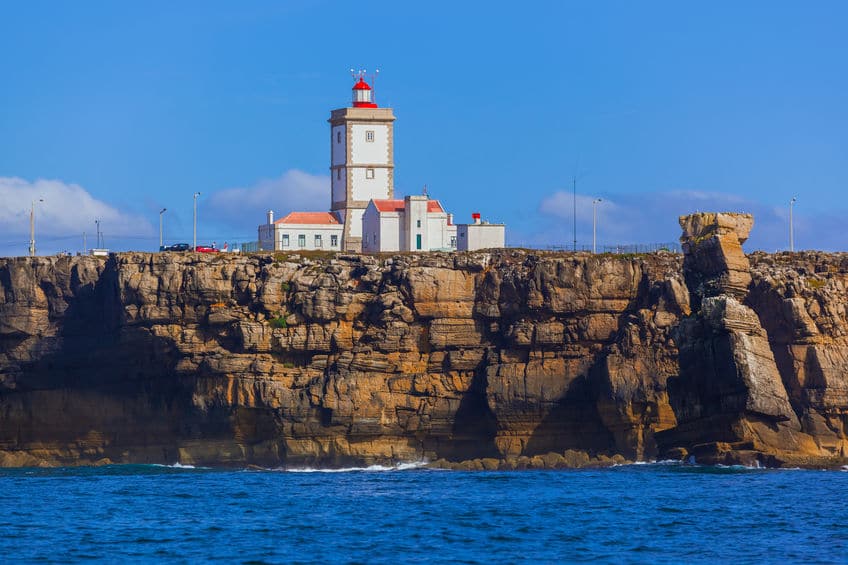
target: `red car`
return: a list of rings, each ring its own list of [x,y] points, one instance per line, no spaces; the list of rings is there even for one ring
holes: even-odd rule
[[[195,249],[196,252],[207,253],[218,253],[219,251],[220,250],[215,247],[214,247],[198,245]]]

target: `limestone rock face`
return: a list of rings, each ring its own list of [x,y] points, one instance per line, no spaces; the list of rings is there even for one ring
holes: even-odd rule
[[[362,463],[445,458],[451,460],[539,455],[569,450],[636,458],[656,455],[655,431],[675,425],[664,382],[675,370],[676,351],[668,336],[688,304],[678,256],[668,254],[637,259],[502,251],[494,254],[429,254],[382,257],[339,255],[316,259],[267,255],[121,254],[108,257],[0,259],[0,464],[70,464],[102,461],[285,465]]]
[[[782,289],[772,289],[774,271],[757,269],[752,276],[748,260],[740,250],[752,224],[751,216],[738,214],[694,214],[680,219],[683,230],[684,273],[696,311],[681,321],[674,334],[679,350],[679,375],[668,381],[669,398],[679,425],[659,434],[660,448],[666,452],[683,449],[693,453],[705,462],[774,462],[775,458],[785,461],[845,456],[845,425],[833,425],[846,405],[813,405],[798,381],[801,377],[790,367],[793,352],[799,352],[798,364],[806,364],[808,351],[801,351],[795,343],[810,340],[821,333],[809,311],[808,301]],[[831,391],[844,390],[845,366],[839,363],[845,354],[844,343],[825,354],[834,364]],[[832,433],[815,429],[822,421],[829,422]],[[777,277],[793,278],[798,275],[788,270]],[[835,300],[844,303],[844,295]],[[835,270],[829,265],[821,270]]]
[[[729,294],[738,298],[745,298],[751,279],[748,260],[742,249],[742,245],[747,239],[753,224],[753,217],[748,214],[722,213],[699,213],[680,217],[679,221],[683,232],[680,240],[685,255],[684,264],[687,285],[694,296],[693,306],[698,307],[700,298],[725,294]]]
[[[831,459],[844,455],[848,420],[848,322],[847,314],[848,258],[840,255],[755,255],[749,260],[733,252],[750,221],[718,215],[686,221],[692,243],[685,258],[670,253],[634,257],[517,251],[381,256],[341,254],[313,257],[290,255],[117,254],[107,257],[0,259],[0,466],[138,462],[281,466],[370,464],[427,459],[463,468],[508,468],[573,466],[690,453],[703,460],[752,459],[769,464],[797,463],[797,457]]]

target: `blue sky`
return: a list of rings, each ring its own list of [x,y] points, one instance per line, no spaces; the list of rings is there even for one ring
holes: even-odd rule
[[[600,243],[666,242],[678,238],[677,215],[697,210],[749,211],[757,218],[747,249],[777,250],[788,246],[788,201],[796,195],[796,247],[845,250],[842,226],[848,207],[848,48],[848,5],[843,3],[715,2],[701,5],[677,2],[507,3],[403,2],[41,2],[0,4],[0,255],[26,253],[31,199],[45,197],[37,209],[39,252],[79,249],[98,216],[111,249],[152,249],[158,245],[158,211],[166,206],[166,240],[190,242],[192,194],[201,190],[199,240],[216,242],[253,240],[265,209],[327,209],[329,197],[329,111],[348,104],[352,83],[348,68],[380,68],[377,102],[395,108],[396,193],[419,193],[424,183],[460,220],[479,210],[489,220],[506,222],[509,244],[571,244],[571,176],[578,177],[578,240],[591,243],[591,199],[598,197]]]

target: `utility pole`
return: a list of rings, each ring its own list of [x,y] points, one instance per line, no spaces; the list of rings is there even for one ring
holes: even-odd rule
[[[87,238],[85,230],[83,233],[83,255],[87,255]]]
[[[593,200],[593,244],[592,251],[594,255],[596,252],[596,238],[597,216],[597,204],[603,201],[600,197]]]
[[[202,194],[199,191],[194,193],[193,231],[193,246],[192,251],[196,251],[197,245],[197,198]]]
[[[34,209],[36,200],[32,200],[31,204],[30,223],[30,235],[29,256],[35,256],[36,253],[35,236]],[[43,199],[38,199],[38,202],[43,202]]]
[[[789,230],[790,248],[790,252],[794,252],[794,238],[793,215],[793,206],[796,201],[797,197],[792,197],[789,204]]]
[[[166,211],[168,209],[164,208],[159,212],[159,224],[160,246],[160,251],[162,250],[163,244],[163,215]]]
[[[577,252],[576,222],[576,174],[573,178],[573,251]]]
[[[96,218],[95,222],[96,226],[96,249],[101,249],[100,240],[100,220]]]

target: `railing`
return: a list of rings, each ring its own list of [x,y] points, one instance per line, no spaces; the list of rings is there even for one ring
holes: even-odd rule
[[[661,252],[682,253],[680,244],[676,242],[666,242],[664,243],[632,244],[614,244],[596,245],[596,252],[599,254],[603,253],[616,254],[640,254]],[[522,244],[510,244],[506,247],[515,248],[569,252],[574,251],[591,253],[593,249],[592,245],[580,244],[575,247],[574,245],[556,245]]]

